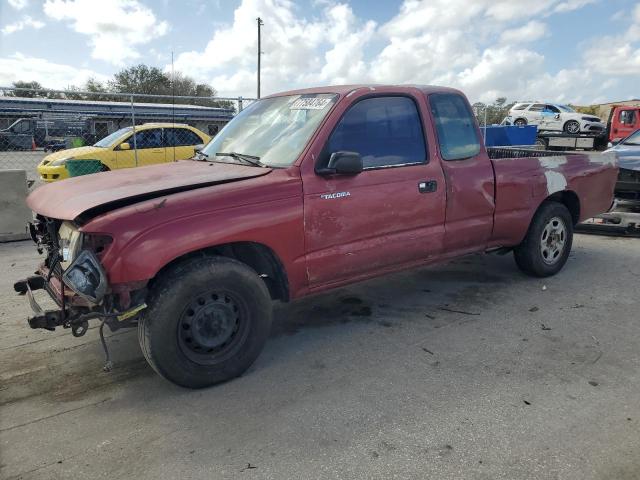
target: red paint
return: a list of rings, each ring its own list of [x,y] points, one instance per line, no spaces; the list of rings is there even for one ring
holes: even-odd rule
[[[621,105],[613,107],[610,114],[609,137],[609,141],[618,141],[625,138],[640,128],[640,106],[628,106]]]
[[[517,245],[522,239],[537,208],[549,195],[545,171],[538,158],[490,160],[484,146],[476,157],[449,163],[441,160],[427,98],[431,93],[462,93],[451,89],[432,87],[341,86],[282,93],[337,93],[339,99],[293,166],[286,169],[268,169],[190,161],[110,172],[53,183],[37,189],[29,198],[28,205],[39,214],[55,218],[73,219],[88,209],[119,200],[199,184],[196,189],[158,195],[96,215],[80,227],[86,232],[108,234],[114,239],[101,257],[111,285],[149,281],[166,264],[190,252],[232,242],[255,242],[270,247],[286,270],[291,298],[296,297],[416,265],[432,263],[495,247]],[[329,135],[343,113],[357,100],[369,95],[408,95],[417,103],[422,119],[428,152],[428,163],[424,164],[364,171],[354,176],[318,176],[313,167]],[[579,199],[581,220],[607,210],[612,201],[617,168],[609,163],[591,163],[587,154],[571,154],[565,163],[552,170],[565,176],[568,191],[574,192]],[[418,193],[418,184],[423,181],[437,181],[437,191],[427,194]],[[350,195],[323,199],[321,195],[348,191]]]

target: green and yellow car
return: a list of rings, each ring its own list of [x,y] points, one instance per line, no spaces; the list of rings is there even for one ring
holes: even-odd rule
[[[99,141],[94,145],[58,151],[45,157],[36,169],[44,182],[51,182],[79,175],[104,171],[148,165],[186,159],[193,157],[197,148],[201,148],[210,141],[211,137],[199,130],[186,124],[162,123],[147,123],[135,127],[135,139],[133,133],[133,127],[126,127],[116,131]]]

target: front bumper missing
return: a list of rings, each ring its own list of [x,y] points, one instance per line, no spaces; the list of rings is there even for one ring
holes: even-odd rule
[[[74,336],[78,337],[82,336],[87,332],[90,320],[96,319],[101,320],[99,332],[106,359],[104,367],[104,371],[109,371],[113,368],[106,342],[104,338],[104,325],[108,325],[112,332],[123,328],[136,326],[138,314],[148,306],[144,303],[139,304],[124,311],[119,311],[102,312],[97,310],[95,304],[92,309],[85,307],[73,307],[65,308],[64,297],[63,295],[61,308],[54,310],[44,310],[38,303],[33,294],[34,290],[44,289],[48,291],[51,297],[60,305],[60,301],[53,292],[49,281],[43,275],[36,275],[14,283],[14,290],[18,293],[26,296],[31,309],[36,315],[27,318],[29,326],[33,329],[42,329],[53,331],[58,327],[70,328]]]

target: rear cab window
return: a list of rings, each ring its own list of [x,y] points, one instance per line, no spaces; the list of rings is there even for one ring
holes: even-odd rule
[[[355,103],[343,116],[334,129],[328,141],[327,150],[329,154],[339,151],[358,152],[362,158],[364,169],[370,169],[427,163],[426,142],[417,106],[411,98],[404,96],[366,98]]]
[[[481,147],[473,115],[466,102],[460,95],[447,93],[429,94],[429,104],[435,123],[440,151],[442,158],[447,161],[461,160],[476,156],[480,152]]]
[[[622,110],[619,115],[619,119],[620,123],[629,125],[633,125],[635,123],[636,111],[634,110]]]

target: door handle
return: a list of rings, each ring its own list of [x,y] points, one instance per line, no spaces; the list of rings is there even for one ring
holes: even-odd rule
[[[437,181],[435,180],[429,180],[427,181],[423,181],[419,182],[418,187],[419,194],[420,193],[431,193],[436,191],[437,189]]]

